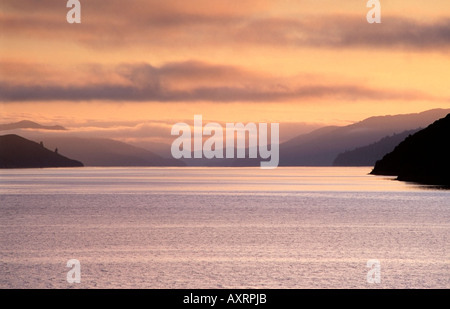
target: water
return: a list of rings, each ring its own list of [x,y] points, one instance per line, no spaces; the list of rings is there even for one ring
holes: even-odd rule
[[[369,176],[370,168],[282,168],[271,170],[252,168],[104,168],[0,170],[0,288],[450,288],[448,235],[450,230],[450,191],[395,181],[390,177]],[[78,259],[81,264],[81,284],[69,284],[66,280],[68,259]],[[367,283],[367,262],[370,258],[380,260],[381,284]]]

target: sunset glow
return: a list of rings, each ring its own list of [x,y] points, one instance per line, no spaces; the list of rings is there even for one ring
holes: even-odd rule
[[[132,126],[162,121],[169,124],[189,119],[200,112],[207,120],[222,121],[262,122],[297,123],[299,133],[327,124],[344,125],[375,115],[410,113],[450,106],[449,74],[450,24],[448,17],[450,2],[443,0],[434,2],[432,7],[424,0],[409,1],[408,5],[395,1],[382,1],[382,24],[368,24],[364,17],[368,11],[364,1],[266,1],[262,0],[228,1],[94,1],[82,2],[82,24],[68,24],[65,19],[67,9],[63,3],[47,0],[35,5],[34,1],[20,0],[2,4],[0,19],[2,30],[0,41],[0,107],[3,123],[28,119],[46,124],[58,123],[70,127],[92,127],[92,123],[106,122],[113,127],[125,122]]]

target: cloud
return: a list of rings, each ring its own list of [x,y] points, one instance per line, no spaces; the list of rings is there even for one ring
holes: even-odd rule
[[[0,101],[5,102],[49,101],[75,101],[150,102],[218,102],[222,103],[233,102],[271,102],[290,101],[303,99],[328,98],[347,100],[435,100],[433,96],[413,90],[383,89],[372,88],[363,84],[353,83],[343,83],[328,81],[320,82],[318,79],[311,81],[297,77],[287,78],[278,78],[261,73],[248,71],[238,67],[222,65],[213,65],[205,63],[189,61],[185,62],[169,63],[158,67],[143,63],[135,64],[121,64],[113,67],[93,66],[86,66],[85,71],[76,73],[68,72],[63,73],[59,72],[60,76],[67,76],[79,74],[89,76],[100,72],[101,78],[94,78],[95,82],[89,80],[84,83],[80,83],[80,78],[74,78],[78,81],[72,84],[63,79],[59,84],[58,78],[48,78],[53,81],[41,85],[38,80],[34,83],[29,81],[21,82],[12,76],[0,79]]]
[[[450,18],[446,18],[427,22],[396,16],[384,16],[382,24],[369,24],[362,16],[346,15],[307,17],[302,19],[280,18],[261,19],[252,21],[246,24],[236,34],[239,41],[263,45],[304,47],[327,48],[362,48],[385,49],[412,49],[416,50],[445,49],[450,48]]]
[[[50,125],[60,124],[67,128],[67,130],[61,131],[54,131],[35,129],[17,129],[0,132],[2,134],[16,134],[38,140],[40,136],[55,137],[107,138],[114,139],[138,145],[146,145],[146,148],[152,149],[152,147],[159,146],[154,143],[159,143],[169,145],[173,142],[174,138],[171,134],[172,127],[175,123],[182,122],[187,124],[193,126],[193,118],[189,119],[184,119],[157,121],[157,120],[138,122],[134,122],[130,121],[121,123],[119,122],[89,121],[84,123],[68,125],[64,122],[58,121],[51,121],[47,123]],[[284,122],[280,124],[280,141],[285,141],[301,134],[308,133],[326,125],[322,123],[289,122]],[[224,127],[226,126],[226,122],[210,119],[203,119],[204,123],[214,122],[218,123]],[[170,148],[165,149],[170,153]],[[24,120],[23,116],[20,120]]]
[[[294,16],[288,13],[278,14],[269,14],[275,6],[274,2],[257,0],[239,1],[239,5],[231,5],[229,1],[139,1],[90,1],[82,4],[82,24],[74,26],[65,22],[66,7],[58,1],[44,0],[37,5],[31,0],[17,0],[5,3],[3,11],[0,15],[0,24],[4,36],[19,36],[61,41],[66,40],[74,41],[93,48],[106,47],[123,48],[131,46],[149,47],[174,46],[195,46],[200,48],[215,46],[267,46],[281,48],[288,47],[342,48],[411,49],[420,51],[433,50],[447,50],[450,46],[450,16],[426,21],[395,15],[383,15],[381,24],[368,24],[364,15],[308,15]]]

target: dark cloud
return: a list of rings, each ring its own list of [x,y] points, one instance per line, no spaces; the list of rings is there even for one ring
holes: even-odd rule
[[[383,48],[434,49],[450,47],[450,18],[429,22],[421,22],[416,20],[393,16],[384,17],[381,24],[369,24],[365,19],[358,16],[322,16],[318,18],[308,18],[296,20],[292,19],[265,19],[254,21],[244,26],[237,34],[240,40],[259,44],[280,45],[332,48],[350,48],[354,47]]]
[[[249,7],[258,7],[259,0],[246,0],[245,9],[236,8],[227,10],[231,5],[225,1],[214,1],[214,5],[207,1],[198,1],[194,4],[189,1],[93,1],[83,2],[82,23],[75,27],[65,22],[66,9],[63,1],[48,0],[40,1],[38,6],[32,0],[16,0],[4,4],[4,11],[0,16],[0,25],[4,35],[17,35],[54,40],[71,40],[93,47],[107,47],[124,48],[131,44],[139,46],[218,46],[265,45],[283,47],[289,46],[300,47],[335,48],[376,48],[389,49],[396,48],[420,50],[448,49],[450,45],[450,17],[426,21],[404,17],[383,15],[381,24],[368,24],[364,15],[328,15],[290,17],[287,15],[277,18],[255,13]]]
[[[375,89],[358,84],[306,83],[298,82],[296,78],[289,80],[284,80],[286,84],[281,84],[276,78],[266,77],[231,66],[220,66],[197,62],[172,63],[158,67],[147,64],[125,64],[119,65],[111,70],[118,76],[112,76],[111,81],[107,79],[99,83],[73,84],[60,84],[53,82],[44,85],[40,84],[10,82],[6,79],[0,82],[0,100],[4,102],[35,101],[88,101],[95,100],[125,102],[153,101],[158,102],[194,102],[198,101],[215,102],[274,102],[298,99],[323,98],[330,98],[350,100],[419,100],[423,99],[432,100],[432,96],[414,91],[404,90]],[[121,79],[121,83],[113,82]],[[97,65],[94,70],[99,70]]]

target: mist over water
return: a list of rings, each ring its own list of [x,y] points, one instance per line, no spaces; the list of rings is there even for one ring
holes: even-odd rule
[[[369,176],[370,168],[280,167],[272,171],[256,168],[102,168],[0,170],[0,287],[7,288],[450,288],[450,281],[448,236],[450,231],[450,191],[394,181],[392,177]],[[81,284],[69,284],[66,280],[68,259],[78,259],[81,263]],[[381,284],[368,284],[366,278],[368,270],[366,264],[372,258],[381,262]]]

